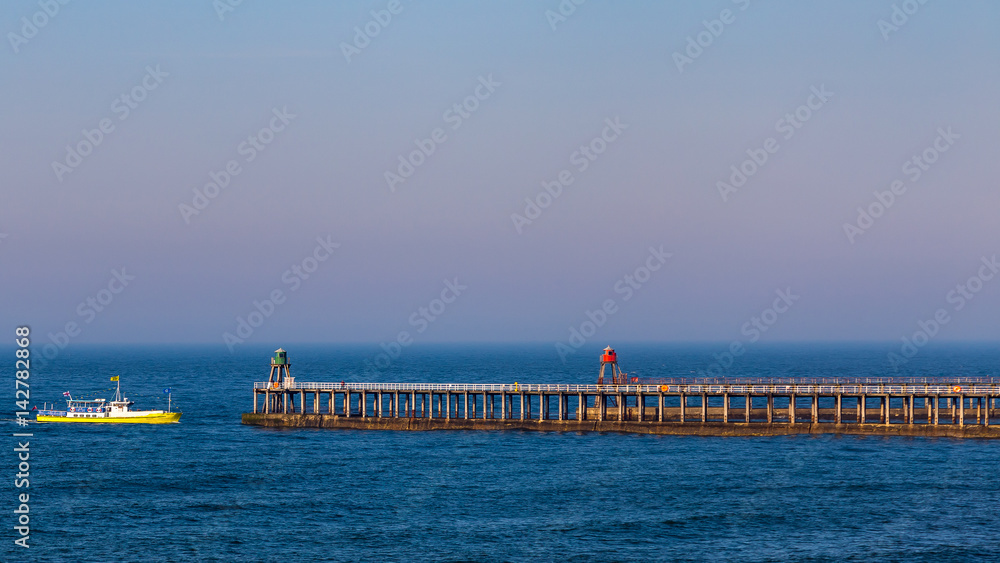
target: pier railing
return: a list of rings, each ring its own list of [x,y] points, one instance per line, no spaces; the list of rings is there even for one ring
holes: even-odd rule
[[[755,382],[731,380],[725,383],[711,382],[697,382],[620,385],[536,384],[464,384],[412,383],[303,382],[297,382],[280,386],[266,382],[254,383],[255,389],[269,389],[276,392],[287,391],[391,392],[514,393],[573,393],[596,394],[633,393],[736,394],[827,395],[836,394],[859,395],[996,395],[1000,394],[1000,381],[995,378],[956,378],[931,382],[910,381],[906,382],[862,382],[830,380],[819,382],[804,382],[800,380],[766,380],[759,383]]]

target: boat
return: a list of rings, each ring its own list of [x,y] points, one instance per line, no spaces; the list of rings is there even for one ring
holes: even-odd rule
[[[170,389],[164,390],[168,395],[168,410],[132,410],[134,402],[121,395],[120,377],[116,376],[110,379],[119,383],[113,400],[107,402],[104,398],[87,400],[73,399],[69,391],[63,394],[68,397],[66,410],[39,410],[35,422],[42,423],[56,422],[61,423],[132,423],[155,424],[178,423],[182,413],[170,411]]]

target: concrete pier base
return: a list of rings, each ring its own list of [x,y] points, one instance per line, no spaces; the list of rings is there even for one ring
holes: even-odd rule
[[[725,423],[629,421],[567,420],[454,419],[438,418],[384,418],[312,414],[285,414],[243,413],[242,424],[279,428],[321,428],[355,430],[419,431],[444,430],[505,430],[561,432],[610,432],[667,435],[720,436],[776,436],[798,434],[829,434],[852,435],[950,437],[955,438],[1000,438],[1000,429],[995,426],[910,424],[870,425],[817,423]]]

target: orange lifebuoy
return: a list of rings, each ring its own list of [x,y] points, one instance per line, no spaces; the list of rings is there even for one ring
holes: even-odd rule
[[[275,389],[279,388],[278,387],[278,382],[273,382],[272,388]]]
[[[663,385],[661,386],[660,387],[660,391],[663,392],[669,392],[669,386],[667,385]]]
[[[959,393],[962,391],[962,387],[960,386],[954,386],[951,390],[955,393]]]

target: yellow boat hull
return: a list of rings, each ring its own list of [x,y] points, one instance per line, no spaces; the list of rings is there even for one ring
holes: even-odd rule
[[[160,413],[140,416],[122,417],[111,417],[97,418],[46,416],[40,415],[36,417],[36,422],[41,423],[126,423],[159,424],[174,423],[179,422],[182,413],[176,412],[172,413]]]

